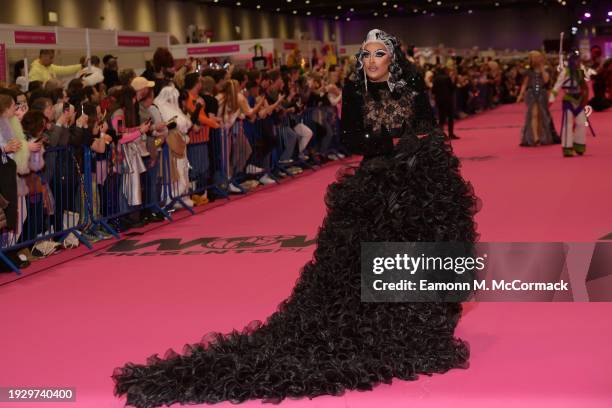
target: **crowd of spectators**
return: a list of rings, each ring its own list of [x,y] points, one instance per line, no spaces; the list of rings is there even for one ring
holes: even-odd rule
[[[80,225],[82,236],[91,240],[110,238],[108,231],[92,221],[102,218],[118,232],[164,219],[164,212],[159,210],[203,205],[225,194],[241,194],[260,185],[271,184],[325,162],[340,160],[349,154],[339,141],[338,120],[341,113],[343,83],[353,68],[351,58],[338,59],[328,48],[306,60],[296,48],[279,69],[238,68],[226,62],[192,59],[176,62],[168,48],[159,48],[142,73],[122,66],[116,56],[82,58],[79,64],[64,66],[54,65],[54,50],[41,50],[39,58],[33,62],[26,79],[23,61],[15,63],[13,83],[0,85],[0,226],[2,247],[20,247],[10,255],[18,266],[26,266],[33,257],[48,255],[60,245],[77,246],[78,241],[73,233],[66,238],[57,234],[75,225]],[[447,126],[449,139],[459,138],[454,131],[454,121],[506,104],[517,102],[529,66],[525,59],[498,60],[474,57],[448,59],[443,63],[419,65],[441,127]],[[549,59],[547,69],[550,73],[549,87],[554,83],[557,62]],[[41,239],[31,252],[23,243],[30,243],[41,237],[55,239]],[[610,64],[601,64],[600,72],[607,74]],[[408,58],[415,62],[413,53],[408,51]]]

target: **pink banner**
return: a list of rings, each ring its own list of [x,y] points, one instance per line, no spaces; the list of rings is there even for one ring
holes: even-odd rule
[[[118,35],[117,40],[118,46],[133,47],[150,47],[150,38],[147,36],[142,36],[122,35]]]
[[[15,44],[57,44],[56,34],[53,32],[26,31],[25,31],[14,31]]]
[[[0,82],[6,82],[7,76],[7,66],[6,51],[6,47],[4,43],[0,43]]]
[[[297,47],[297,43],[289,42],[287,42],[283,44],[283,49],[286,50],[292,50],[296,48]]]
[[[232,44],[230,45],[204,46],[200,47],[193,47],[187,49],[187,55],[195,55],[218,54],[228,54],[240,52],[240,48],[239,44]]]
[[[340,48],[339,53],[341,54],[345,54],[346,52],[346,48]]]

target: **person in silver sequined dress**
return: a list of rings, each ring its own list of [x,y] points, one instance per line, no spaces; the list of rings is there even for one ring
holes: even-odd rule
[[[550,75],[545,69],[545,60],[543,55],[537,51],[531,51],[529,54],[529,68],[526,73],[517,102],[519,103],[525,100],[527,107],[527,111],[525,123],[522,130],[521,146],[534,146],[558,143],[559,136],[555,131],[548,105],[548,86],[550,82]]]

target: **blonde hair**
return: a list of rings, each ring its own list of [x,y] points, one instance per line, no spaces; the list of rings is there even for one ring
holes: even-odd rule
[[[543,57],[542,53],[536,50],[533,50],[528,53],[528,60],[530,68],[534,68],[536,64],[535,65],[535,60],[538,60],[540,64],[543,63],[542,57]]]
[[[223,88],[222,92],[223,94],[222,109],[221,111],[223,116],[227,113],[233,113],[239,109],[238,100],[239,84],[237,80],[231,79],[226,81]]]
[[[201,78],[201,80],[204,93],[205,92],[213,93],[216,85],[214,78],[210,76],[205,76]]]

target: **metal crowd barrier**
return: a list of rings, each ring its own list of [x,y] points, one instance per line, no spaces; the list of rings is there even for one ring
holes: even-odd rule
[[[0,259],[14,271],[19,274],[19,270],[4,252],[10,250],[18,250],[32,245],[37,242],[52,239],[63,240],[72,232],[81,243],[92,249],[91,243],[79,232],[86,229],[92,222],[92,214],[88,211],[89,199],[83,186],[88,174],[84,166],[84,152],[89,149],[70,146],[49,148],[44,155],[44,166],[42,170],[18,177],[18,202],[17,221],[15,229],[11,231],[5,231],[0,234]]]
[[[253,122],[238,120],[228,129],[210,129],[208,142],[197,142],[171,149],[167,143],[159,147],[156,155],[152,155],[136,142],[123,144],[111,143],[103,154],[92,152],[88,146],[62,146],[48,149],[44,155],[45,165],[41,171],[19,177],[21,185],[17,226],[12,232],[0,231],[0,260],[20,275],[20,271],[5,253],[28,247],[45,240],[63,241],[72,232],[79,241],[91,249],[91,237],[108,233],[119,239],[116,223],[122,218],[143,210],[149,210],[165,216],[168,220],[172,220],[169,209],[183,207],[194,213],[187,200],[192,195],[214,190],[222,197],[227,197],[229,192],[245,193],[240,182],[255,175],[246,170],[250,164],[261,169],[273,178],[272,170],[285,168],[281,158],[296,158],[296,139],[290,122],[282,122],[280,126],[273,126],[260,120]],[[307,111],[302,115],[293,117],[293,122],[306,124],[316,133],[312,111]],[[303,160],[296,159],[291,165],[308,166]]]
[[[137,141],[125,144],[112,143],[108,145],[105,153],[99,154],[87,149],[85,153],[86,163],[90,165],[89,173],[91,182],[86,184],[89,194],[92,216],[94,225],[102,227],[117,238],[119,237],[116,230],[120,219],[133,213],[149,209],[160,213],[169,218],[169,214],[162,209],[161,202],[161,196],[157,192],[161,183],[157,162],[161,157],[154,158],[149,155],[143,155],[146,149],[140,148]]]

